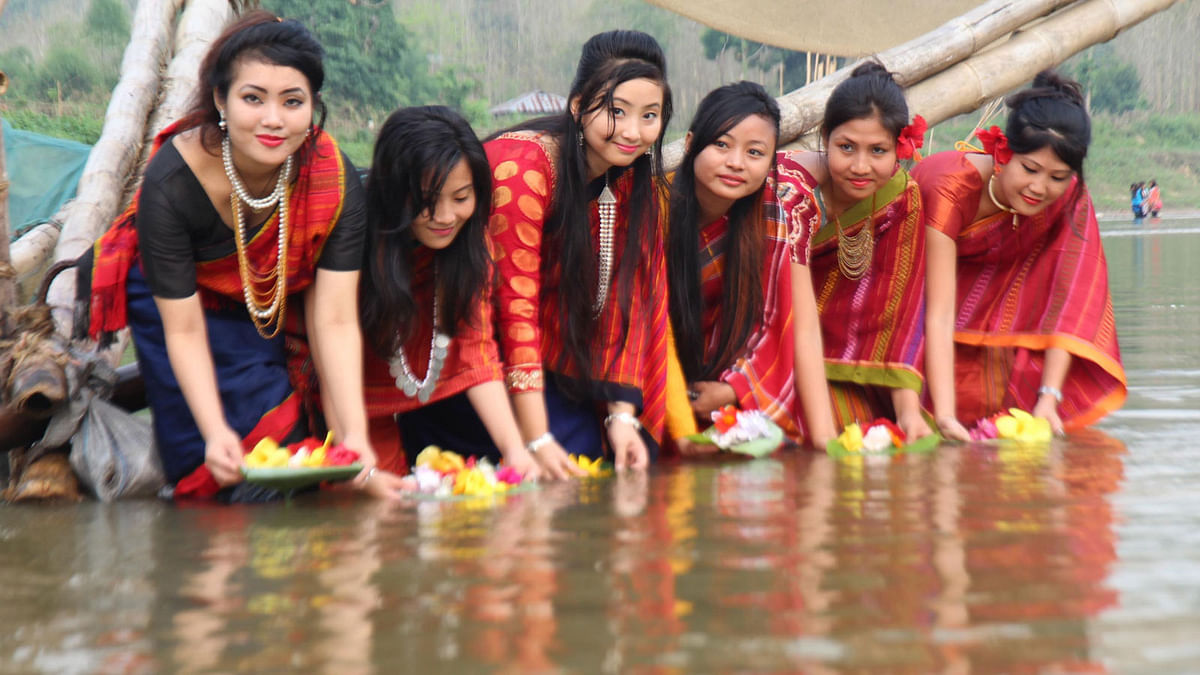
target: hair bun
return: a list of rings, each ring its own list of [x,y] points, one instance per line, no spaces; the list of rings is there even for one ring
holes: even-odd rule
[[[879,76],[894,81],[894,76],[883,64],[875,60],[868,60],[855,67],[850,76],[852,78],[871,76]]]
[[[1070,102],[1081,107],[1085,107],[1085,102],[1082,87],[1079,83],[1052,70],[1048,69],[1039,72],[1034,79],[1031,87],[1010,97],[1007,101],[1008,107],[1015,109],[1027,101],[1038,98],[1059,98]]]

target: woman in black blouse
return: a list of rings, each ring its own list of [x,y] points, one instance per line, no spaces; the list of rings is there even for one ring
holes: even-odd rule
[[[264,436],[291,442],[313,433],[305,416],[319,380],[327,422],[341,443],[360,453],[364,469],[354,484],[379,496],[394,496],[399,478],[375,469],[375,455],[367,440],[361,376],[361,339],[355,300],[366,230],[362,189],[353,167],[322,128],[324,109],[319,92],[323,81],[322,48],[303,26],[260,11],[251,13],[229,28],[213,45],[201,68],[201,80],[191,112],[158,136],[139,196],[129,210],[97,244],[93,283],[91,332],[96,333],[130,325],[152,410],[159,451],[176,496],[222,496],[233,500],[257,498],[253,490],[232,487],[241,480],[242,455]]]

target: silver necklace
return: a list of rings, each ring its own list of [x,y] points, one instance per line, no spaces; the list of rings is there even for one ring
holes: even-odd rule
[[[599,231],[598,276],[597,294],[593,306],[594,315],[599,316],[606,304],[611,278],[611,273],[613,242],[613,233],[617,204],[617,199],[608,184],[606,176],[606,184],[598,199],[597,207],[600,226]]]
[[[287,180],[290,175],[293,164],[293,158],[290,154],[285,161],[283,169],[280,173],[274,190],[264,198],[254,198],[250,196],[249,192],[235,169],[232,158],[231,142],[228,135],[224,135],[222,146],[222,159],[225,173],[230,182],[234,192],[242,202],[255,211],[261,211],[274,206],[282,200],[286,191]]]
[[[400,346],[395,355],[390,361],[390,373],[395,378],[396,386],[409,398],[416,397],[420,403],[424,404],[428,402],[435,388],[451,343],[451,337],[439,331],[438,324],[440,297],[437,281],[437,270],[435,265],[433,279],[434,288],[433,321],[429,364],[424,378],[418,380],[412,371],[405,354],[403,345]]]

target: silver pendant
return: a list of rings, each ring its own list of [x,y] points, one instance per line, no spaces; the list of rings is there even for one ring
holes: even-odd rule
[[[606,184],[598,199],[598,204],[605,205],[612,204],[616,204],[617,201],[614,194],[606,183]]]
[[[434,348],[438,348],[445,350],[450,344],[451,340],[449,336],[438,332],[435,337],[433,344]]]
[[[410,398],[417,394],[418,388],[417,384],[413,380],[409,379],[403,383],[403,391],[406,396]]]

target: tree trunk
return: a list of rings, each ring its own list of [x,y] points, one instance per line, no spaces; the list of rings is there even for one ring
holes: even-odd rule
[[[161,72],[169,52],[175,18],[183,0],[141,0],[134,15],[131,40],[123,57],[120,80],[113,92],[106,114],[102,135],[90,154],[79,184],[77,196],[67,209],[62,232],[55,250],[55,261],[74,259],[83,253],[108,226],[119,210],[124,187],[138,157],[151,109],[157,103]],[[71,335],[74,277],[64,274],[55,282],[48,299],[62,334]]]

